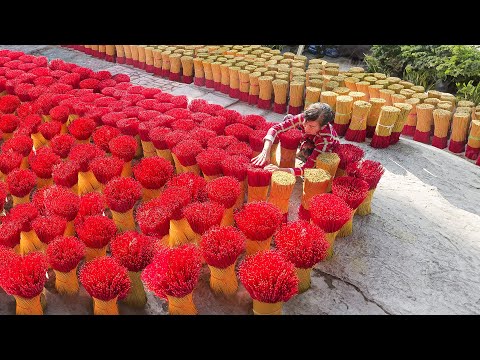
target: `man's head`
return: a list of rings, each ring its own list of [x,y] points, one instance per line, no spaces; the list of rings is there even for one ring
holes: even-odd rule
[[[321,128],[323,126],[334,121],[335,116],[333,111],[329,105],[325,103],[318,102],[310,105],[304,113],[305,123],[305,132],[310,135],[315,135]]]

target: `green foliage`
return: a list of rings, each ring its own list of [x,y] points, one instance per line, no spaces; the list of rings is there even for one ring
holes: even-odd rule
[[[472,86],[479,83],[480,79],[480,52],[475,46],[463,45],[374,45],[371,50],[371,54],[365,57],[370,72],[382,72],[390,76],[396,76],[423,86],[427,89],[432,87],[436,84],[442,82],[445,91],[454,93],[457,89],[456,83],[465,84],[472,80]]]
[[[365,55],[364,61],[365,61],[368,67],[368,72],[379,72],[387,74],[389,76],[401,76],[403,72],[404,66],[404,62],[401,57],[401,51],[400,46],[396,45],[373,45],[370,51],[370,55]]]
[[[473,86],[473,82],[471,79],[467,84],[463,83],[456,83],[457,89],[457,99],[462,100],[468,100],[474,102],[475,104],[479,104],[480,102],[480,82]]]

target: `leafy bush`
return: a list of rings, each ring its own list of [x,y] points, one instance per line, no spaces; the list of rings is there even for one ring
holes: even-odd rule
[[[460,100],[467,100],[472,101],[476,104],[480,104],[480,83],[477,83],[475,87],[472,80],[470,80],[467,84],[463,83],[457,83],[456,85],[458,90],[457,93],[457,98]]]
[[[463,45],[374,45],[371,50],[371,54],[364,57],[370,72],[382,72],[390,76],[397,76],[423,86],[427,89],[442,83],[445,91],[454,93],[466,83],[472,81],[471,86],[477,86],[480,80],[480,52],[475,46]],[[464,95],[470,92],[464,89]]]

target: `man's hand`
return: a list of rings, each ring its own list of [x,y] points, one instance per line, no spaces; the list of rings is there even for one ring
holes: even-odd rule
[[[256,166],[261,166],[268,165],[270,162],[270,151],[266,151],[264,148],[260,154],[255,157],[251,159],[251,163]]]
[[[279,167],[273,164],[270,164],[266,166],[265,165],[264,170],[266,170],[272,172],[279,170]]]

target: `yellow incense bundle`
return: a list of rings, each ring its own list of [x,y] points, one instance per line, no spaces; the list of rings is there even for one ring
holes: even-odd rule
[[[311,200],[313,196],[327,192],[332,179],[331,175],[325,170],[319,168],[315,169],[305,169],[304,173],[304,177],[303,190],[301,204],[305,210],[309,210]]]
[[[198,86],[203,86],[205,83],[205,77],[203,67],[202,58],[193,58],[194,68],[194,75],[195,79],[194,80],[194,84]]]
[[[395,93],[393,90],[387,89],[381,89],[380,91],[379,89],[380,98],[386,100],[386,104],[387,106],[391,106],[393,103],[392,104],[392,99],[391,95]]]
[[[333,89],[332,91],[338,94],[339,95],[347,95],[351,92],[349,88],[340,86]]]
[[[338,95],[334,92],[330,91],[324,91],[321,93],[320,100],[321,102],[326,103],[331,107],[333,111],[336,111],[336,99]]]
[[[214,86],[215,90],[220,90],[221,84],[221,80],[222,76],[221,69],[222,62],[218,61],[218,58],[217,61],[211,63],[212,74],[214,83]]]
[[[274,96],[274,111],[277,113],[285,113],[286,111],[287,95],[289,85],[288,81],[276,79],[272,81]]]
[[[190,83],[193,76],[194,69],[193,61],[193,57],[184,55],[180,58],[181,62],[181,65],[183,73],[184,81],[182,82],[186,82],[184,77],[187,77]]]
[[[380,98],[380,93],[379,91],[385,87],[382,85],[373,84],[368,87],[369,100],[371,98]]]
[[[360,81],[355,84],[356,86],[357,92],[361,92],[365,94],[364,95],[362,99],[357,99],[360,100],[369,101],[369,92],[370,82],[366,81]]]
[[[349,130],[346,136],[346,140],[359,142],[363,142],[365,139],[364,133],[353,133],[350,135],[348,134],[352,131],[357,132],[366,130],[368,116],[372,107],[371,103],[362,100],[358,100],[353,103],[353,107],[352,112],[351,121],[349,125]]]
[[[459,113],[460,112],[455,112],[453,116],[452,126],[450,140],[457,142],[465,142],[467,136],[469,124],[470,116],[468,113],[463,112]]]
[[[155,50],[152,50],[153,59],[154,73],[156,75],[161,75],[162,63],[162,58],[161,51],[157,49],[153,49]]]
[[[321,89],[316,87],[307,86],[306,88],[305,103],[304,110],[305,110],[312,104],[320,101]]]
[[[442,95],[442,93],[438,91],[434,90],[429,90],[427,93],[428,97],[431,98],[435,98],[440,99]],[[473,102],[472,104],[474,105]]]
[[[467,148],[465,154],[467,158],[475,160],[478,156],[480,149],[480,120],[473,120],[471,121],[471,125],[470,132],[468,137]]]
[[[401,91],[400,89],[400,94],[406,97],[406,99],[412,98],[410,97],[416,92],[410,89],[402,89]]]
[[[391,96],[392,102],[393,104],[398,103],[404,103],[406,99],[407,98],[403,95],[399,94],[392,94]]]
[[[404,87],[402,85],[398,84],[394,84],[387,86],[387,89],[392,90],[397,94],[401,93],[400,92]]]
[[[375,135],[382,137],[390,137],[393,128],[398,117],[400,113],[400,109],[392,106],[383,106],[381,109],[377,125],[375,131]]]
[[[392,133],[401,133],[411,111],[413,106],[411,104],[403,103],[394,103],[394,107],[400,109],[400,113],[395,124],[393,128]]]
[[[271,180],[271,184],[270,193],[269,197],[268,202],[278,207],[282,214],[288,214],[289,201],[294,187],[296,182],[296,178],[293,174],[282,171],[275,171],[272,175]]]
[[[407,135],[413,136],[415,131],[417,122],[417,118],[416,105],[420,103],[420,100],[417,98],[410,98],[405,101],[406,104],[408,104],[412,105],[412,108],[409,113],[405,124],[403,129],[402,134]]]
[[[433,105],[427,104],[420,104],[416,106],[417,114],[417,123],[416,130],[423,132],[430,132],[431,128],[433,124],[433,111],[435,107]]]
[[[452,117],[452,112],[446,110],[440,109],[433,110],[434,126],[434,137],[432,141],[432,145],[444,149],[447,145],[447,141],[448,133],[450,128],[450,124]]]
[[[239,75],[240,67],[235,66],[231,66],[229,69],[229,78],[230,76],[229,82],[229,86],[230,88],[229,93],[230,97],[237,98],[239,98]]]
[[[213,61],[209,59],[205,59],[202,61],[203,69],[204,69],[205,83],[206,87],[213,88],[213,74],[211,66],[211,64]]]
[[[336,173],[340,162],[340,158],[338,154],[325,152],[326,153],[321,153],[317,156],[316,161],[316,169],[322,169],[327,172],[330,176],[328,183],[327,188],[325,192],[331,192],[331,187],[332,181]]]
[[[416,93],[412,95],[411,98],[418,98],[420,100],[420,104],[423,103],[424,100],[428,98],[427,94],[423,93]]]
[[[253,105],[257,103],[260,90],[259,87],[259,77],[262,75],[258,72],[253,72],[249,74],[250,89],[249,87],[249,104]]]
[[[338,135],[343,136],[350,121],[352,113],[353,101],[354,103],[353,97],[347,95],[345,96],[336,96],[336,106],[334,123],[338,134],[338,130],[341,130]]]
[[[354,77],[349,77],[344,79],[345,85],[347,87],[352,91],[357,91],[356,83],[360,82],[360,80],[358,78]]]
[[[352,91],[347,94],[353,98],[353,101],[362,100],[366,99],[365,98],[365,93],[357,91]]]
[[[171,51],[167,50],[166,50],[161,53],[162,59],[162,76],[164,77],[168,77],[170,70],[170,56],[172,53]]]
[[[293,81],[290,83],[289,98],[289,113],[295,115],[300,113],[302,109],[304,94],[305,84],[302,82]]]

